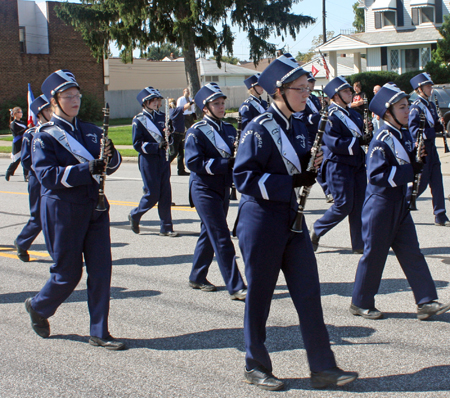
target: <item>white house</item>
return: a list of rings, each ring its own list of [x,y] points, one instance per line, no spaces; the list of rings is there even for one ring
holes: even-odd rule
[[[436,48],[437,40],[443,38],[437,29],[442,25],[444,15],[449,13],[450,1],[438,0],[360,0],[359,7],[364,9],[365,25],[365,32],[349,35],[341,34],[336,36],[326,43],[317,47],[316,50],[329,55],[329,67],[332,77],[337,76],[337,55],[342,53],[353,54],[355,74],[361,71],[361,54],[365,54],[367,62],[367,71],[393,71],[401,74],[413,70],[422,69],[431,58],[431,51]]]
[[[243,81],[257,72],[247,68],[223,62],[221,64],[221,68],[218,67],[216,61],[203,58],[199,58],[198,62],[200,78],[200,84],[203,85],[212,82],[216,82],[220,87],[225,86],[244,86],[245,88]]]

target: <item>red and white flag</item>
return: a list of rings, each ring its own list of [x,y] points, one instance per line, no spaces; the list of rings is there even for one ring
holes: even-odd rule
[[[329,80],[330,74],[330,73],[326,60],[324,56],[319,49],[319,52],[322,58],[323,64],[325,71],[326,75],[326,79]]]
[[[35,126],[37,121],[37,117],[31,110],[31,104],[34,100],[35,99],[33,94],[31,88],[30,84],[28,82],[28,92],[27,96],[28,106],[28,112],[27,127],[30,128]]]
[[[314,65],[312,65],[311,72],[314,77],[316,76],[319,71]]]

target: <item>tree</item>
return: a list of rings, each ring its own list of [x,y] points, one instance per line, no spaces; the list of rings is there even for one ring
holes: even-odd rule
[[[241,61],[237,58],[232,56],[222,56],[221,59],[223,62],[235,65],[236,65]],[[215,60],[217,58],[213,57],[210,57],[211,60]]]
[[[360,3],[358,1],[352,5],[355,16],[355,18],[353,24],[352,24],[355,28],[357,33],[360,33],[365,31],[365,29],[364,8],[360,8],[358,7]]]
[[[206,2],[195,0],[81,0],[81,4],[61,3],[56,9],[56,15],[80,32],[84,40],[90,48],[93,55],[99,60],[104,56],[109,57],[109,43],[113,41],[119,49],[123,62],[132,62],[133,50],[139,49],[144,56],[149,45],[167,43],[182,48],[187,79],[192,94],[196,93],[200,87],[196,61],[196,49],[201,53],[212,51],[219,66],[224,52],[228,55],[232,54],[233,36],[230,26],[236,26],[246,32],[249,40],[249,56],[256,65],[262,57],[273,55],[276,49],[274,44],[267,41],[272,34],[279,36],[290,35],[295,39],[301,27],[305,27],[315,22],[314,18],[307,16],[290,13],[292,5],[299,0],[283,0],[279,1],[263,0],[213,0]]]
[[[299,63],[302,62],[308,62],[312,59],[315,54],[313,51],[308,51],[310,52],[304,53],[298,52],[297,56],[295,58]]]
[[[146,52],[146,56],[148,59],[155,60],[159,61],[166,57],[170,56],[172,53],[175,58],[176,58],[180,57],[181,51],[178,47],[172,45],[167,43],[165,43],[160,46],[154,45],[150,45],[147,50]]]
[[[448,66],[450,65],[450,16],[445,14],[443,24],[438,29],[443,38],[437,41],[437,47],[435,51],[433,51],[432,58],[433,61],[438,64]]]

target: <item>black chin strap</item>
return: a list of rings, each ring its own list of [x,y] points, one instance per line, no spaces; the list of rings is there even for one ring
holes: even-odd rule
[[[340,92],[339,90],[337,94],[345,106],[345,107],[349,104],[345,102],[342,97],[340,93]]]
[[[56,96],[55,100],[57,104],[57,106],[61,111],[62,112],[68,117],[70,118],[70,116],[64,111],[60,105],[59,101]]]
[[[421,95],[424,97],[425,97],[426,100],[429,101],[429,96],[425,94],[422,88],[420,87],[419,87]]]
[[[285,103],[285,105],[286,105],[290,112],[295,113],[297,112],[293,110],[288,101],[285,94],[284,90],[282,90],[280,89],[281,94],[283,99]]]
[[[403,124],[399,122],[395,114],[393,109],[391,109],[390,112],[394,120],[400,127],[401,129],[403,126]]]

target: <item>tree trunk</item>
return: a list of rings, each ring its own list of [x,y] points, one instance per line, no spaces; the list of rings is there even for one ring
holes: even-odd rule
[[[192,38],[189,38],[188,41],[187,46],[183,46],[183,51],[185,70],[188,86],[193,99],[195,95],[200,89],[200,83],[198,71],[195,54],[195,47]],[[202,115],[202,110],[197,110],[197,116]]]

